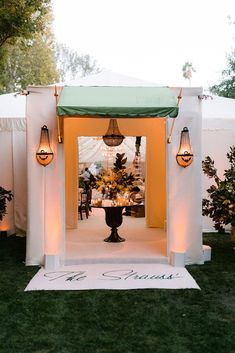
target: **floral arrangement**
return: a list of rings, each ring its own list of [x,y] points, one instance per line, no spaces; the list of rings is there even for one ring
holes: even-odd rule
[[[116,156],[116,160],[112,169],[104,169],[101,173],[96,176],[95,188],[103,194],[103,196],[106,196],[112,199],[116,197],[118,193],[131,192],[135,184],[135,178],[132,172],[128,173],[127,169],[125,165],[127,158],[124,157],[125,153],[121,154],[117,153]]]

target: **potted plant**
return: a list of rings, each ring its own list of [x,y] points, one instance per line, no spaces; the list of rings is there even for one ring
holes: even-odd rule
[[[229,161],[230,167],[224,171],[224,180],[220,179],[217,173],[217,170],[214,165],[214,162],[208,155],[202,163],[202,167],[204,174],[213,179],[215,183],[207,189],[208,194],[208,198],[204,198],[202,202],[202,214],[210,217],[214,222],[214,228],[220,232],[225,232],[224,226],[231,223],[232,229],[232,236],[235,241],[235,146],[232,146],[227,154],[227,157]]]
[[[0,222],[2,221],[7,212],[7,201],[11,201],[13,197],[12,191],[6,190],[2,187],[0,187]]]

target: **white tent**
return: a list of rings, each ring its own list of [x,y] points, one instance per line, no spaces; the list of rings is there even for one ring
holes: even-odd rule
[[[128,76],[113,72],[109,70],[102,70],[100,73],[91,75],[81,78],[60,83],[56,84],[59,86],[130,86],[160,86],[157,83]]]
[[[224,98],[224,97],[213,96],[209,98],[202,100],[202,159],[209,155],[215,162],[215,167],[217,168],[219,177],[223,179],[223,172],[229,165],[226,155],[229,151],[230,146],[235,145],[235,99]],[[203,217],[203,231],[210,231],[214,230],[213,223],[209,217]],[[207,176],[203,175],[203,197],[207,197],[206,190],[212,182]]]
[[[87,163],[104,162],[108,161],[109,154],[115,155],[117,153],[125,153],[128,163],[132,163],[135,153],[135,146],[136,138],[129,136],[125,138],[123,142],[120,146],[111,148],[106,146],[101,138],[97,137],[87,137],[83,136],[79,138],[79,163]],[[140,153],[143,161],[145,157],[146,141],[143,137],[141,140]]]
[[[175,107],[176,101],[173,97],[177,97],[180,91],[179,87],[170,89],[157,87],[138,87],[136,81],[133,88],[113,87],[109,89],[97,87],[88,90],[81,87],[66,87],[61,93],[60,102],[64,92],[69,92],[67,97],[78,99],[89,93],[87,97],[96,103],[95,107],[102,110],[102,117],[96,115],[93,110],[82,118],[80,113],[74,115],[73,111],[64,117],[64,144],[58,144],[58,133],[55,110],[56,106],[53,87],[29,87],[29,94],[27,98],[27,152],[28,174],[28,203],[27,254],[26,265],[41,264],[56,265],[69,263],[66,250],[66,241],[70,235],[69,231],[75,229],[78,239],[80,230],[77,219],[78,182],[77,173],[78,161],[77,140],[78,136],[102,136],[107,129],[109,116],[116,115],[115,107],[120,107],[118,122],[120,129],[125,136],[146,136],[147,141],[146,170],[146,219],[145,228],[153,228],[161,230],[164,235],[164,261],[168,261],[174,265],[194,263],[203,263],[202,230],[200,219],[201,192],[201,110],[198,95],[202,94],[201,88],[183,88],[183,100],[175,124],[174,135],[171,144],[166,145],[166,139],[172,122],[172,118],[165,118],[168,108],[166,91]],[[35,155],[40,135],[40,127],[45,124],[49,127],[52,149],[54,153],[53,162],[45,168],[37,163]],[[191,142],[194,147],[194,162],[189,168],[182,168],[176,162],[176,156],[179,146],[179,140],[181,132],[184,126],[189,126]],[[126,91],[130,92],[127,103],[134,102],[142,102],[138,105],[125,105]],[[151,105],[159,108],[158,112],[154,111],[153,118],[149,114]],[[128,107],[135,107],[138,114],[128,113]],[[78,249],[76,261],[79,261],[82,252]],[[105,110],[107,106],[111,114],[107,117]],[[138,112],[146,106],[144,115]],[[121,105],[115,105],[117,96]],[[143,229],[142,240],[146,243]],[[114,98],[114,105],[109,104],[113,102],[109,97]],[[159,94],[161,90],[165,92],[163,96]],[[116,250],[126,250],[116,246]],[[97,101],[97,97],[101,97],[101,102]],[[85,108],[82,101],[80,107]]]
[[[26,230],[26,197],[27,193],[26,188],[26,139],[25,96],[13,94],[0,95],[0,172],[0,185],[7,189],[13,190],[14,195],[14,199],[8,206],[8,214],[0,224],[0,230],[8,229],[10,233],[18,229]],[[235,138],[235,100],[221,97],[213,96],[212,99],[202,99],[202,158],[209,155],[214,159],[220,176],[222,177],[223,171],[228,166],[226,155],[230,146],[234,144]],[[134,78],[118,74],[105,70],[98,74],[63,83],[58,83],[57,85],[108,86],[156,86],[155,83]],[[79,153],[80,162],[86,159],[89,162],[94,162],[97,155],[97,149],[100,149],[102,141],[91,139],[84,136]],[[213,230],[213,224],[209,218],[203,216],[203,230]],[[206,191],[211,181],[205,176],[203,176],[203,197],[206,197]],[[134,149],[134,143],[130,143],[130,139],[123,142],[127,147],[127,151],[130,151],[130,160]],[[144,158],[145,146],[142,146],[141,154]]]
[[[5,94],[0,96],[0,186],[8,190],[12,190],[15,199],[8,204],[7,213],[2,222],[0,222],[0,230],[6,230],[10,233],[13,233],[17,231],[26,231],[26,201],[27,197],[26,176],[26,114],[25,110],[26,100],[25,96],[23,96],[16,94]]]

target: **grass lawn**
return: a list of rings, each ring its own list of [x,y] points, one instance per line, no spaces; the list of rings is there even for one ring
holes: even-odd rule
[[[235,353],[235,347],[235,250],[228,234],[220,234],[212,233],[204,236],[204,243],[212,246],[212,261],[203,265],[195,265],[186,267],[202,289],[200,290],[152,290],[154,289],[123,291],[68,291],[24,292],[24,288],[38,269],[37,267],[24,267],[25,239],[13,237],[0,239],[0,353],[156,353]]]

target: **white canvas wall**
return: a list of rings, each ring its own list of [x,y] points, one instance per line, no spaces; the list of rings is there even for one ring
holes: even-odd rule
[[[28,214],[27,265],[38,264],[43,264],[45,255],[57,256],[63,259],[65,226],[64,219],[64,196],[63,145],[57,145],[57,129],[55,115],[55,102],[52,88],[48,87],[40,88],[30,88],[30,93],[27,99],[27,151],[28,173]],[[201,193],[201,148],[200,144],[201,132],[201,118],[200,103],[197,97],[197,90],[188,89],[184,92],[185,97],[180,114],[177,120],[173,142],[168,149],[168,210],[168,254],[173,251],[186,253],[186,263],[200,263],[202,259],[202,240],[200,216]],[[191,136],[194,153],[194,162],[190,168],[183,169],[176,164],[175,157],[178,149],[180,132],[184,126],[188,126]],[[37,148],[40,134],[40,127],[45,124],[49,127],[51,139],[51,145],[54,152],[54,162],[45,168],[39,165],[35,158],[35,152]]]
[[[169,251],[179,253],[185,253],[185,261],[187,264],[194,263],[203,263],[202,248],[202,227],[201,204],[202,195],[201,172],[201,103],[197,96],[202,93],[200,88],[184,88],[182,92],[183,97],[180,106],[179,114],[175,122],[172,138],[172,143],[167,145],[168,150],[167,171],[167,213],[168,245]],[[189,167],[185,168],[180,167],[176,162],[176,157],[179,147],[181,131],[184,127],[188,127],[189,131],[191,145],[194,157],[192,163]],[[179,94],[179,88],[173,90],[176,96]],[[168,118],[168,129],[170,129],[171,120]]]
[[[29,87],[30,94],[27,97],[27,167],[28,203],[27,242],[26,265],[33,265],[44,264],[44,255],[58,255],[59,257],[63,255],[64,237],[65,224],[64,221],[64,174],[63,145],[58,143],[57,136],[58,136],[56,116],[56,104],[53,87]],[[52,163],[46,167],[41,166],[36,160],[35,155],[40,139],[41,127],[46,124],[50,133],[51,147],[54,153],[54,158]]]
[[[12,94],[6,94],[4,95],[0,95],[0,186],[12,191],[14,195],[13,201],[9,202],[7,208],[7,214],[1,223],[0,221],[0,230],[7,230],[9,234],[26,231],[27,205],[27,195],[26,160],[26,130],[25,107],[26,100],[24,96]]]
[[[0,229],[7,228],[10,232],[14,232],[16,228],[26,230],[26,198],[27,194],[26,185],[26,161],[25,157],[26,149],[26,132],[25,105],[26,97],[13,94],[5,94],[0,96],[0,185],[14,191],[14,200],[9,204],[8,213],[3,222],[0,223]],[[235,143],[235,100],[213,96],[213,99],[202,100],[202,158],[209,155],[214,159],[220,175],[222,176],[224,170],[227,166],[226,154],[230,146]],[[96,75],[93,75],[74,81],[68,83],[72,85],[106,85],[119,86],[123,85],[134,86],[139,86],[155,85],[157,84],[113,73],[109,71],[104,71]],[[213,224],[209,218],[203,216],[203,230],[214,230]],[[205,198],[207,189],[211,181],[203,175],[202,180],[202,193]],[[82,161],[82,151],[80,157]],[[92,160],[92,152],[90,157]]]
[[[202,112],[203,116],[202,123],[202,159],[209,155],[215,162],[215,167],[217,168],[219,177],[223,178],[224,171],[229,165],[226,155],[229,151],[230,146],[235,145],[235,100],[221,97],[213,96],[212,99],[202,100]],[[203,217],[203,231],[214,231],[213,222],[209,217]],[[203,197],[207,197],[206,189],[212,184],[212,180],[203,175]],[[227,229],[231,228],[229,224],[226,228]]]

